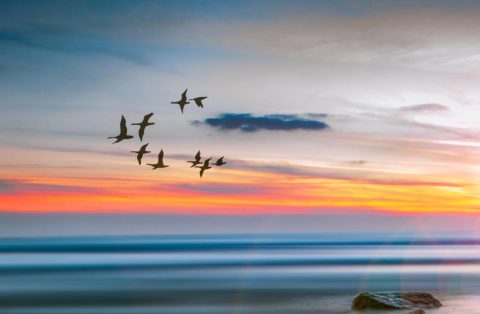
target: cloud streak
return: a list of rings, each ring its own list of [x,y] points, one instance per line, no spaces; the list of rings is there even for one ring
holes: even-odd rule
[[[424,104],[405,106],[399,108],[399,111],[403,112],[420,113],[430,113],[445,112],[449,111],[449,107],[440,104],[434,103],[430,103],[428,104]]]
[[[181,189],[190,192],[196,192],[201,194],[218,195],[241,195],[258,194],[264,192],[265,188],[260,188],[256,186],[244,184],[221,184],[217,183],[207,184],[194,184],[184,183],[177,186]]]
[[[44,37],[36,38],[32,38],[19,32],[0,32],[0,42],[7,44],[12,44],[32,49],[41,49],[65,53],[82,54],[93,54],[104,55],[125,60],[138,65],[146,66],[150,64],[150,62],[140,55],[112,45],[99,44],[91,42],[68,40],[61,40]]]
[[[47,192],[62,193],[91,193],[91,194],[99,192],[101,190],[98,188],[94,188],[79,186],[75,186],[56,184],[32,183],[20,181],[8,180],[0,179],[0,195],[5,194],[30,193],[43,193]]]
[[[223,131],[228,130],[240,130],[243,132],[256,132],[261,130],[278,131],[314,130],[324,130],[329,128],[329,125],[321,121],[304,118],[295,114],[274,114],[259,116],[255,116],[249,113],[236,114],[234,113],[225,113],[213,118],[208,118],[204,120],[203,124],[213,127]],[[202,123],[195,122],[194,124],[202,124]]]

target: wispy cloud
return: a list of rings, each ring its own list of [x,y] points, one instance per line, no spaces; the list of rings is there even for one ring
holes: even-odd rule
[[[34,183],[29,182],[21,181],[8,180],[0,179],[0,194],[23,193],[48,192],[63,193],[92,193],[100,191],[98,188],[94,188],[79,186],[68,185],[58,184]]]
[[[213,118],[208,118],[204,120],[203,124],[222,130],[240,130],[244,132],[256,132],[261,130],[280,131],[311,130],[325,130],[330,126],[321,121],[305,118],[295,114],[274,114],[259,116],[255,116],[249,113],[236,114],[234,113],[225,113]],[[193,124],[202,124],[197,121]]]
[[[365,160],[346,160],[348,161],[344,161],[343,164],[354,166],[363,166],[367,164],[367,161]]]
[[[3,193],[8,192],[14,189],[15,185],[11,182],[7,180],[1,180],[0,178],[0,193]]]
[[[233,195],[252,194],[261,193],[263,189],[259,189],[259,187],[245,184],[219,184],[215,183],[207,184],[193,184],[185,183],[178,185],[180,189],[194,192],[198,192],[203,194],[224,195]]]
[[[440,104],[434,103],[431,103],[427,104],[420,104],[416,105],[404,106],[399,108],[399,111],[403,112],[422,113],[430,113],[445,112],[449,111],[449,107]]]
[[[145,66],[150,64],[146,58],[137,53],[133,53],[121,47],[117,47],[114,45],[101,44],[92,42],[66,39],[58,40],[39,35],[32,37],[19,32],[0,32],[0,42],[7,44],[11,44],[28,48],[41,49],[55,51],[64,53],[87,54],[93,54],[104,55],[125,60],[136,64]]]

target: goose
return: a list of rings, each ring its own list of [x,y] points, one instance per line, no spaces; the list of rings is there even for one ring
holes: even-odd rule
[[[154,170],[158,168],[165,168],[170,166],[164,164],[163,160],[164,154],[163,150],[161,150],[158,156],[158,162],[155,164],[148,164],[146,165],[152,166],[152,170]]]
[[[193,100],[196,104],[198,107],[203,108],[203,104],[202,101],[208,97],[205,96],[201,96],[203,97],[198,97],[190,99],[188,100]]]
[[[134,137],[132,136],[127,134],[127,129],[125,116],[124,118],[123,114],[121,119],[120,126],[120,134],[116,136],[108,137],[108,139],[115,139],[117,140],[112,143],[113,144],[120,142],[120,141],[130,139]]]
[[[201,159],[201,153],[199,150],[195,156],[195,161],[187,161],[188,163],[192,163],[192,166],[189,168],[192,168],[200,164],[202,164]]]
[[[144,145],[137,151],[131,151],[132,153],[136,153],[137,155],[137,160],[139,165],[141,165],[141,161],[144,154],[149,153],[151,152],[146,150],[146,149],[149,144],[148,143]]]
[[[149,120],[153,115],[153,113],[151,113],[146,115],[145,115],[142,122],[138,123],[133,123],[130,125],[136,125],[140,126],[139,131],[139,137],[142,142],[143,138],[143,137],[145,129],[148,126],[156,124],[154,123],[150,123]]]
[[[175,102],[171,102],[171,104],[177,104],[181,107],[180,108],[183,115],[184,106],[190,103],[187,101],[187,97],[186,94],[188,89],[186,89],[182,94],[180,100]]]
[[[195,166],[198,168],[200,168],[200,177],[203,177],[204,170],[205,171],[209,169],[211,169],[211,166],[210,168],[209,163],[212,158],[208,158],[210,159],[206,159],[201,167],[199,166]]]
[[[224,156],[222,156],[222,157],[218,159],[215,163],[216,166],[221,166],[226,164],[227,163],[223,161]]]

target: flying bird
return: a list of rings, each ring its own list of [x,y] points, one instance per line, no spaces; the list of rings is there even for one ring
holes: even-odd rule
[[[152,166],[152,170],[154,170],[158,168],[165,168],[170,166],[164,164],[163,160],[164,154],[163,150],[161,150],[158,156],[158,162],[155,164],[148,164],[146,165]]]
[[[203,104],[202,101],[208,97],[202,96],[204,97],[198,97],[190,99],[188,100],[191,100],[195,101],[196,105],[199,107],[203,108]]]
[[[111,144],[114,144],[120,142],[120,141],[133,138],[133,136],[127,134],[127,129],[125,116],[124,118],[123,114],[121,119],[120,126],[120,134],[116,136],[108,137],[108,139],[116,139],[116,141]]]
[[[175,102],[171,102],[171,104],[178,104],[180,107],[182,114],[183,114],[184,107],[185,105],[191,103],[187,101],[187,97],[186,94],[188,89],[186,89],[182,94],[180,100]]]
[[[132,153],[136,153],[137,155],[137,160],[139,165],[141,165],[141,161],[144,154],[149,153],[151,152],[146,150],[146,149],[149,144],[148,143],[144,145],[137,151],[131,151]]]
[[[209,169],[211,169],[211,166],[210,168],[209,163],[212,158],[208,158],[210,159],[206,159],[201,167],[200,166],[196,166],[196,168],[200,168],[200,177],[203,177],[204,170],[205,171]]]
[[[139,131],[139,137],[142,142],[143,138],[143,137],[145,129],[148,126],[156,124],[154,123],[150,123],[149,120],[153,115],[153,113],[151,113],[146,115],[145,115],[142,122],[140,123],[133,123],[130,125],[136,125],[140,126]]]
[[[223,160],[224,156],[222,156],[222,157],[218,159],[215,163],[216,166],[221,166],[226,164],[228,162],[224,162]]]
[[[201,153],[199,150],[195,156],[195,161],[187,161],[188,163],[192,163],[192,166],[189,168],[192,168],[200,164],[202,164],[201,159]]]

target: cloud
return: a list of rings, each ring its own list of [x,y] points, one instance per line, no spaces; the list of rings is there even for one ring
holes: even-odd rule
[[[22,181],[8,180],[0,179],[0,194],[23,193],[53,192],[64,193],[93,193],[101,190],[94,188],[79,186],[67,185],[55,184],[33,183],[26,182]]]
[[[362,166],[367,164],[367,161],[365,160],[349,160],[342,162],[347,165],[358,166]]]
[[[147,59],[124,48],[113,45],[99,44],[91,41],[73,40],[61,40],[38,36],[34,37],[26,35],[20,32],[0,32],[0,42],[31,48],[41,49],[65,53],[84,54],[91,54],[104,55],[121,59],[131,62],[138,65],[146,66],[150,64],[150,63]]]
[[[236,114],[232,113],[224,113],[215,118],[208,118],[202,123],[221,130],[233,130],[238,129],[244,132],[256,132],[262,130],[278,131],[311,130],[323,130],[329,128],[327,124],[321,121],[304,118],[295,114],[275,114],[259,116],[254,116],[249,113]],[[199,121],[194,121],[193,125],[199,125]]]
[[[381,186],[423,186],[446,187],[453,187],[457,188],[462,187],[462,184],[455,182],[450,182],[447,180],[431,180],[419,178],[407,178],[394,171],[390,173],[388,170],[372,168],[369,172],[364,172],[360,177],[358,172],[352,171],[353,169],[332,168],[324,166],[303,165],[292,163],[282,163],[260,162],[240,160],[233,160],[229,159],[229,168],[231,169],[273,174],[282,176],[285,178],[308,178],[334,180],[349,182],[354,184],[358,183]],[[348,165],[354,167],[361,167],[368,166],[371,162],[367,160],[359,159],[357,160],[346,160],[339,164]],[[388,177],[384,175],[388,173]]]
[[[248,194],[260,193],[260,190],[258,186],[247,185],[243,184],[192,184],[184,183],[186,184],[180,184],[179,187],[180,189],[209,194],[222,195]]]
[[[304,115],[308,116],[307,117],[315,119],[321,118],[325,118],[329,116],[328,114],[324,113],[308,113]]]
[[[7,180],[4,180],[0,179],[0,193],[10,191],[14,189],[15,187],[15,185],[11,182]]]
[[[405,106],[399,108],[399,111],[403,112],[420,113],[428,113],[445,112],[449,111],[449,107],[440,104],[434,103],[431,103],[427,104],[421,104],[417,105]]]

